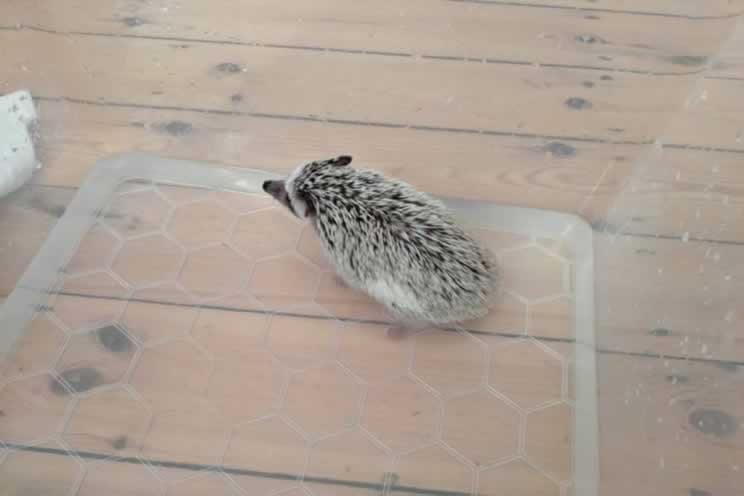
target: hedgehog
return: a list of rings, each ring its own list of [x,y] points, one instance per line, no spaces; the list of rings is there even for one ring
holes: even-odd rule
[[[429,325],[444,326],[482,317],[487,313],[499,286],[499,273],[493,255],[462,228],[442,202],[397,179],[389,178],[377,171],[350,167],[352,156],[342,155],[334,158],[307,163],[300,166],[285,179],[264,181],[262,189],[300,219],[309,221],[314,227],[326,256],[346,285],[364,292],[383,305],[400,324],[399,329],[416,329]]]

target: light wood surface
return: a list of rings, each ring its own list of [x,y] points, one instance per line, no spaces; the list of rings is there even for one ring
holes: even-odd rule
[[[176,38],[226,43],[296,46],[312,49],[327,49],[457,58],[480,60],[603,68],[627,71],[685,73],[704,68],[706,57],[715,52],[737,18],[725,16],[702,20],[667,16],[644,16],[612,11],[597,13],[576,9],[536,9],[517,4],[477,2],[468,3],[424,0],[415,0],[402,5],[390,0],[367,5],[354,5],[338,0],[310,3],[300,0],[277,3],[264,0],[252,0],[231,6],[229,12],[203,4],[189,3],[171,7],[152,4],[135,4],[124,12],[112,15],[109,4],[87,0],[77,0],[64,6],[54,5],[35,10],[22,0],[12,0],[5,7],[5,26],[18,24],[69,33],[101,33],[140,37]],[[81,11],[88,13],[83,17],[75,14]]]
[[[401,126],[419,126],[482,131],[625,140],[635,142],[652,141],[677,111],[693,80],[693,76],[646,76],[629,73],[615,74],[612,81],[600,81],[601,73],[584,69],[542,68],[509,64],[472,64],[450,61],[275,48],[192,43],[185,49],[167,40],[51,34],[28,30],[0,32],[2,44],[27,46],[29,51],[12,51],[4,67],[6,84],[14,88],[25,84],[38,97],[65,97],[93,102],[146,103],[155,106],[263,114],[301,118],[336,119]],[[529,103],[536,111],[531,117],[519,110]],[[680,129],[681,138],[707,138]],[[585,80],[597,81],[592,89],[582,85]],[[727,91],[727,81],[718,81],[723,92]],[[38,75],[29,86],[28,73]],[[194,89],[199,87],[199,97],[194,99]],[[237,104],[232,95],[243,95]],[[398,102],[395,106],[385,105],[392,100]],[[508,94],[509,98],[493,98]]]
[[[738,289],[744,276],[741,271],[743,252],[737,244],[718,244],[692,239],[686,243],[671,239],[596,233],[595,238],[598,331],[599,345],[608,350],[638,352],[669,356],[740,360],[744,355],[737,326]],[[10,292],[23,269],[40,247],[46,233],[61,214],[75,191],[68,188],[36,186],[11,197],[3,215],[8,254],[17,260],[16,269],[0,273],[0,289],[4,295]],[[322,276],[317,300],[342,315],[360,318],[380,319],[381,311],[339,286],[333,278]],[[565,337],[561,327],[561,316],[567,311],[559,306],[538,305],[532,310],[531,319],[540,336]],[[78,270],[89,270],[100,266],[110,255],[112,247],[107,240],[93,237],[85,256],[86,264],[77,263]],[[498,313],[501,330],[521,328],[519,321],[520,304],[507,297]],[[164,290],[141,295],[148,301],[171,300],[177,296]],[[675,291],[659,291],[659,288],[679,288]],[[30,237],[25,234],[30,230],[40,234]],[[323,260],[321,256],[310,255],[311,260]],[[246,307],[246,302],[233,302],[239,307]],[[248,302],[248,307],[262,304]],[[500,246],[509,248],[509,242]]]
[[[695,0],[682,3],[672,0],[664,0],[656,2],[646,2],[642,0],[600,0],[589,5],[579,0],[556,0],[558,1],[540,4],[544,6],[583,9],[590,11],[595,8],[599,10],[630,12],[640,15],[647,14],[653,15],[680,16],[701,19],[719,16],[735,15],[742,12],[742,3],[738,0],[731,1],[721,0],[708,2],[704,0]],[[535,5],[530,0],[516,0],[519,5]],[[493,3],[501,3],[497,1]]]
[[[66,2],[7,0],[0,5],[0,44],[6,48],[0,71],[0,93],[30,87],[40,107],[38,146],[42,166],[29,188],[0,201],[0,300],[9,293],[95,162],[118,151],[142,150],[168,156],[286,172],[304,160],[350,152],[359,162],[405,179],[432,193],[578,213],[594,225],[600,424],[601,494],[672,494],[699,496],[737,493],[743,472],[740,302],[743,231],[741,156],[744,150],[742,1],[738,0],[457,1],[415,0],[402,7],[391,1],[354,5],[336,0],[271,2],[252,0],[229,6],[192,1],[147,3],[80,0]],[[168,495],[190,490],[222,494],[274,492],[356,494],[370,489],[321,481],[325,479],[414,487],[435,465],[446,487],[467,493],[475,474],[437,449],[383,463],[374,448],[356,437],[319,447],[320,457],[307,467],[320,478],[299,489],[296,482],[230,472],[230,479],[200,476],[181,469],[99,461],[83,475],[56,445],[10,457],[0,468],[16,477],[0,489],[15,493],[72,487],[83,476],[80,494],[111,492],[110,480],[127,478],[121,493],[160,490],[158,479],[169,482]],[[280,424],[254,431],[268,434],[255,449],[214,444],[222,434],[201,402],[181,396],[195,413],[152,423],[124,392],[113,390],[107,403],[84,402],[64,441],[105,457],[120,449],[187,462],[212,463],[224,452],[225,460],[267,471],[296,472],[297,439]],[[226,378],[236,374],[257,374],[282,382],[258,356],[249,368],[229,365],[212,370],[204,357],[228,353],[237,335],[248,349],[258,336],[233,333],[234,320],[219,311],[195,323],[193,346],[142,358],[147,366],[189,367],[196,392],[210,390],[203,377],[215,374],[225,416],[241,408]],[[143,302],[126,310],[133,337],[147,344],[159,342],[143,323],[157,322],[166,339],[176,339],[194,311],[165,312],[166,302],[180,301],[170,289],[142,292]],[[356,373],[374,380],[387,376],[367,350],[400,366],[401,357],[371,331],[368,337],[340,342],[342,351],[355,359]],[[310,340],[269,330],[266,337],[288,363],[305,366],[326,352],[330,330],[319,328]],[[520,463],[478,474],[478,494],[500,494],[502,487],[532,488],[538,495],[556,492]],[[28,338],[21,357],[23,366],[37,373],[63,339],[55,326],[40,325]],[[27,396],[20,387],[5,395],[46,405],[24,421],[30,430],[48,429],[69,404],[64,398]],[[94,378],[79,374],[76,380],[116,381],[122,374],[149,385],[158,395],[184,385],[176,376],[156,382],[114,361]],[[545,338],[560,337],[567,327],[561,302],[536,308],[531,316]],[[369,417],[370,425],[388,427],[388,440],[421,439],[426,422],[391,424],[392,413],[382,408]],[[73,297],[58,303],[71,318],[90,308],[105,316],[120,311],[117,305]],[[331,280],[321,283],[335,311],[375,313],[355,300],[342,300]],[[501,325],[513,327],[521,310],[512,302],[500,313]],[[273,408],[274,396],[261,389],[252,392],[258,409]],[[401,408],[415,407],[421,396],[401,385]],[[95,426],[91,421],[112,404],[120,412]],[[480,439],[460,439],[465,451],[477,453]],[[570,358],[562,342],[545,341],[546,346]],[[89,254],[106,250],[106,241],[90,243]],[[28,384],[49,394],[48,379]],[[82,359],[70,354],[59,363],[70,367]],[[555,385],[535,380],[540,395]],[[350,467],[339,465],[338,453],[347,453]],[[46,479],[27,467],[45,466]],[[180,459],[185,448],[200,455]],[[270,445],[277,458],[262,457]]]
[[[741,382],[741,367],[724,367],[715,363],[658,359],[604,353],[600,359],[600,405],[602,494],[674,494],[696,489],[733,495],[742,482],[738,465],[742,458],[741,432],[734,426],[744,407],[737,391]],[[64,430],[63,439],[74,448],[83,449],[83,458],[95,463],[95,457],[120,456],[148,452],[148,443],[156,439],[160,452],[149,454],[157,461],[211,463],[210,453],[224,453],[224,465],[230,474],[234,471],[238,485],[248,491],[287,488],[294,484],[284,476],[302,473],[307,448],[302,436],[281,417],[271,416],[244,424],[231,434],[218,429],[223,412],[197,417],[166,413],[204,403],[196,389],[172,397],[170,405],[155,408],[154,415],[161,422],[150,422],[152,414],[135,395],[119,388],[80,400]],[[348,482],[378,484],[391,469],[401,487],[431,481],[431,466],[437,466],[441,485],[455,492],[465,491],[471,483],[472,470],[439,448],[417,450],[414,455],[392,458],[363,435],[357,432],[332,438],[309,449],[311,461],[305,472],[308,486],[348,489]],[[376,414],[390,415],[436,407],[437,402],[417,386],[401,387],[397,402],[379,412],[372,387],[364,415],[365,426],[388,442],[406,443],[426,441],[429,428],[424,417],[408,423],[381,424]],[[52,454],[36,455],[32,453],[13,455],[4,482],[17,490],[41,484],[38,476],[20,469],[37,459],[46,460],[44,473],[55,479],[75,479],[78,468],[59,455],[65,453],[62,447],[50,446]],[[34,432],[60,414],[65,400],[43,381],[34,390],[34,382],[20,382],[18,396],[27,398],[31,389],[47,406],[42,416],[22,418],[23,423],[13,425],[18,432]],[[463,451],[477,453],[485,433],[467,430],[448,440]],[[192,469],[180,471],[156,466],[155,473],[173,483],[196,476]],[[541,479],[512,466],[498,477],[522,477],[520,487]],[[480,474],[483,494],[492,494],[494,482],[489,482],[495,469],[483,469]],[[148,366],[148,372],[186,362],[157,361]],[[180,459],[186,446],[199,447],[199,454]],[[386,346],[384,337],[379,341],[367,341],[367,346]],[[457,412],[457,402],[448,405],[448,412]],[[35,341],[43,353],[46,346],[42,340]],[[253,469],[252,475],[240,474],[240,469]],[[639,487],[631,475],[643,481],[644,487]],[[325,381],[334,381],[333,376],[319,375]],[[540,374],[539,369],[530,369],[527,374]],[[553,463],[558,463],[566,457],[558,455]],[[346,469],[338,464],[345,459]]]
[[[363,165],[382,170],[438,195],[487,200],[495,198],[501,203],[577,212],[592,222],[606,221],[611,207],[634,212],[623,219],[622,229],[631,233],[678,236],[688,231],[693,238],[735,242],[743,238],[742,223],[736,221],[742,200],[738,153],[669,148],[660,153],[651,147],[541,138],[525,138],[439,133],[417,130],[300,122],[177,111],[114,107],[45,101],[40,103],[42,125],[52,131],[42,136],[39,145],[43,166],[36,177],[37,183],[49,186],[76,187],[93,167],[97,158],[130,150],[146,151],[172,157],[212,161],[234,166],[262,168],[285,173],[309,157],[323,156],[345,150],[365,149],[357,160]],[[637,174],[638,189],[631,195],[624,187],[632,174]],[[370,149],[367,142],[381,143]]]
[[[744,59],[741,48],[744,44],[744,28],[740,20],[735,30],[727,42],[722,45],[721,50],[713,63],[711,76],[714,77],[726,78],[734,80],[741,80],[744,76]]]

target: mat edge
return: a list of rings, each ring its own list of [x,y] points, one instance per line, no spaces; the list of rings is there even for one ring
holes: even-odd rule
[[[574,495],[579,496],[597,496],[599,488],[597,378],[595,339],[593,269],[593,232],[588,222],[574,214],[511,206],[502,206],[479,200],[441,198],[448,206],[462,210],[467,209],[480,218],[489,210],[497,208],[502,215],[490,216],[504,222],[483,226],[521,232],[527,230],[526,225],[570,239],[575,253],[575,304],[576,332],[574,430]],[[104,199],[112,194],[117,185],[127,178],[141,178],[156,182],[174,182],[161,172],[163,166],[182,174],[187,167],[197,174],[205,167],[201,161],[173,159],[140,152],[130,152],[115,155],[98,162],[86,178],[63,215],[54,227],[16,286],[0,309],[0,356],[11,351],[25,326],[10,324],[30,321],[35,315],[40,296],[48,291],[56,280],[53,276],[76,251],[80,241],[95,219],[90,207],[99,198]],[[257,181],[280,176],[267,170],[216,165],[205,178],[204,186],[225,189],[225,182],[232,180],[233,191],[249,193],[259,192],[258,188],[245,188],[252,176]],[[146,164],[156,160],[161,170],[155,171]],[[568,225],[563,229],[555,229],[556,225]],[[513,225],[522,222],[518,228]]]

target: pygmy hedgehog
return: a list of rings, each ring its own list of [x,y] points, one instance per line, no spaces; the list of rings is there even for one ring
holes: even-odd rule
[[[263,189],[301,219],[309,219],[315,227],[326,255],[334,265],[340,277],[350,286],[362,290],[381,303],[397,318],[406,323],[446,324],[481,317],[487,313],[489,304],[497,287],[498,271],[490,253],[457,225],[451,214],[442,203],[398,180],[388,178],[377,171],[350,168],[351,156],[340,156],[329,160],[311,162],[299,167],[284,180],[272,180],[263,182]]]

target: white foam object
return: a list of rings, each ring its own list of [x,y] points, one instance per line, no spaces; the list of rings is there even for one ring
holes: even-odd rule
[[[0,97],[0,198],[18,189],[30,179],[37,164],[33,141],[29,129],[37,117],[31,94],[27,91],[18,91]]]

